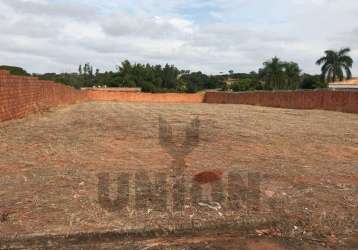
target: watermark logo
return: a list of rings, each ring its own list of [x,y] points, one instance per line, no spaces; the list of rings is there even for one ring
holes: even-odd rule
[[[119,212],[127,207],[137,210],[145,210],[150,209],[154,211],[180,212],[184,210],[187,205],[198,207],[208,207],[215,210],[240,210],[245,209],[252,211],[258,210],[260,206],[260,187],[261,177],[259,173],[243,173],[239,171],[223,172],[219,167],[215,170],[207,170],[193,175],[187,174],[190,172],[185,161],[186,157],[192,153],[195,148],[199,146],[200,140],[200,121],[198,117],[192,120],[185,128],[184,138],[174,138],[173,127],[163,117],[159,117],[159,143],[165,152],[171,156],[170,168],[168,172],[151,174],[145,170],[139,171],[133,175],[126,173],[122,173],[116,176],[116,181],[111,182],[110,173],[102,173],[98,175],[98,199],[101,207],[110,212]],[[116,185],[116,192],[110,195],[110,187]],[[130,197],[130,187],[134,187],[134,199]]]

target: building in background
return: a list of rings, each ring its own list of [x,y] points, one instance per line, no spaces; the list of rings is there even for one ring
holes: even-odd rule
[[[329,88],[333,90],[351,90],[358,91],[358,77],[355,77],[348,80],[341,81],[332,83],[329,84]]]

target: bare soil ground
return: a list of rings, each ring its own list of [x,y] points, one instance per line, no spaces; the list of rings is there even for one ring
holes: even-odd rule
[[[58,235],[74,235],[89,232],[161,232],[141,243],[129,243],[128,249],[172,249],[239,249],[234,239],[251,238],[245,243],[246,249],[299,249],[342,248],[357,249],[358,242],[358,115],[334,112],[278,109],[240,105],[176,104],[152,104],[103,102],[94,102],[75,105],[31,116],[24,119],[0,123],[0,248],[17,245],[15,237],[46,237]],[[165,119],[172,127],[176,143],[180,144],[184,137],[183,131],[194,118],[199,117],[199,143],[185,159],[185,206],[183,211],[173,211],[170,205],[159,211],[150,207],[135,208],[135,178],[142,175],[143,169],[151,177],[158,173],[169,174],[173,159],[159,143],[159,117]],[[232,171],[238,171],[244,177],[251,173],[260,173],[260,201],[255,208],[243,203],[235,209],[229,209],[230,198],[225,191],[218,207],[210,203],[190,201],[192,177],[204,171],[220,172],[224,181]],[[100,206],[98,194],[99,175],[106,173],[113,182],[124,172],[131,176],[128,186],[130,203],[119,211],[110,211]],[[188,236],[174,240],[160,237],[177,237],[175,233],[185,230],[211,234],[206,238],[192,239]],[[101,246],[97,249],[114,249],[111,241]],[[116,187],[114,183],[110,189],[112,199],[116,198]],[[77,249],[86,249],[86,242],[77,242]],[[225,238],[227,234],[239,233],[240,237]],[[170,191],[162,199],[170,199]],[[295,242],[288,246],[281,242]],[[172,188],[168,181],[167,191]],[[184,245],[192,248],[179,248]],[[237,189],[243,187],[237,183]]]

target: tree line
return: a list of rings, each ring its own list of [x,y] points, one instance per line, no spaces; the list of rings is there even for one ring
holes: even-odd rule
[[[297,62],[287,62],[275,57],[268,61],[264,62],[262,67],[257,72],[253,71],[249,73],[236,73],[232,70],[228,70],[228,74],[212,75],[207,75],[201,72],[191,72],[188,70],[181,70],[173,65],[155,65],[135,63],[126,60],[116,67],[116,71],[110,71],[102,72],[98,69],[94,69],[90,63],[79,65],[78,72],[72,73],[56,73],[32,74],[42,79],[55,81],[78,88],[87,87],[135,87],[140,88],[145,92],[185,92],[192,93],[204,90],[211,89],[238,91],[271,90],[287,90],[306,89],[327,88],[328,83],[352,77],[351,70],[353,63],[353,59],[349,56],[350,48],[345,48],[338,51],[329,50],[325,51],[325,55],[317,60],[316,64],[321,66],[321,75],[312,75],[303,73]],[[20,67],[0,66],[0,68],[10,70],[12,74],[23,75],[30,75]]]
[[[140,88],[145,92],[187,92],[192,93],[206,89],[223,89],[225,84],[223,76],[211,76],[204,74],[201,72],[191,72],[187,70],[180,70],[173,65],[152,65],[148,64],[132,63],[126,60],[117,66],[115,71],[100,72],[98,69],[94,69],[90,63],[79,65],[78,72],[74,73],[63,73],[59,74],[53,73],[48,73],[40,75],[36,75],[41,79],[50,80],[63,83],[77,88],[90,87],[135,87]]]

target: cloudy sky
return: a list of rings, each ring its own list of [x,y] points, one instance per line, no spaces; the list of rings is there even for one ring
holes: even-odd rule
[[[159,64],[169,63],[174,64],[183,69],[198,70],[214,74],[232,69],[236,72],[247,72],[258,69],[266,59],[277,56],[284,60],[297,61],[306,72],[318,73],[320,68],[313,63],[327,49],[337,49],[348,46],[352,48],[352,56],[357,62],[353,69],[354,74],[358,76],[358,0],[167,0],[0,0],[0,64],[21,66],[30,72],[56,72],[75,71],[80,63],[90,62],[97,68],[104,70],[114,70],[115,66],[125,59],[135,62]]]

